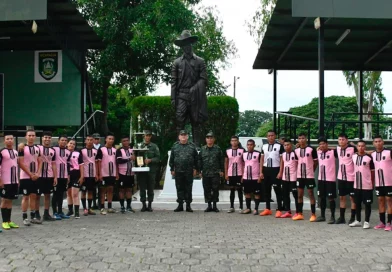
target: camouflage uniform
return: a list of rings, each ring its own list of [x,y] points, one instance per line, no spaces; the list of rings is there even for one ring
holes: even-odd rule
[[[199,160],[198,164],[202,175],[203,185],[205,198],[205,202],[208,203],[214,202],[215,203],[219,201],[220,172],[224,172],[224,159],[223,154],[221,148],[217,145],[213,145],[211,148],[206,145],[201,148],[199,155]]]
[[[193,173],[193,169],[198,170],[197,163],[197,153],[196,146],[192,143],[188,142],[184,144],[179,143],[181,142],[176,142],[173,146],[171,150],[170,160],[169,161],[170,171],[175,171],[175,180],[177,192],[177,202],[182,205],[184,201],[189,205],[192,201]]]
[[[144,144],[143,147],[147,147],[149,151],[144,151],[139,155],[143,155],[145,159],[151,159],[152,161],[147,165],[151,170],[148,172],[141,172],[137,174],[138,182],[140,190],[140,202],[146,202],[146,192],[147,190],[148,202],[153,202],[154,198],[154,193],[156,173],[158,171],[160,159],[160,152],[158,146],[155,144],[150,142],[148,145]]]

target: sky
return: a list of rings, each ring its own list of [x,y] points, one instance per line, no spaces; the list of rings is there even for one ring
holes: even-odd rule
[[[234,76],[240,77],[236,84],[236,97],[239,103],[240,111],[251,110],[267,111],[272,112],[273,92],[273,74],[269,75],[267,70],[253,70],[252,67],[258,51],[258,47],[254,40],[247,31],[246,22],[251,19],[255,11],[260,4],[260,0],[243,0],[239,6],[239,0],[202,0],[203,6],[215,6],[215,9],[223,23],[223,28],[224,34],[228,40],[233,40],[238,50],[238,58],[230,60],[231,68],[221,71],[219,76],[225,85],[231,85],[228,89],[227,95],[233,96],[233,84]],[[277,80],[277,90],[278,94],[277,111],[286,111],[291,107],[304,105],[310,102],[312,98],[318,97],[318,71],[278,71]],[[325,74],[325,96],[339,95],[348,96],[354,96],[354,90],[348,86],[341,71],[327,71]],[[383,71],[382,76],[384,94],[387,98],[387,102],[384,106],[384,112],[392,112],[392,92],[390,92],[392,85],[392,73]],[[170,87],[166,85],[161,85],[155,93],[157,95],[170,95]]]

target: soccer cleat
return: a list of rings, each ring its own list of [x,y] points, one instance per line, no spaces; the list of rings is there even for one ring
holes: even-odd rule
[[[227,212],[228,213],[234,213],[235,211],[235,209],[234,208],[230,208]]]
[[[57,220],[48,214],[45,215],[44,213],[43,220],[46,221],[54,221]]]
[[[135,213],[135,211],[131,208],[133,207],[130,207],[125,210],[128,212]]]
[[[59,213],[61,214],[57,214],[59,215],[61,219],[70,219],[70,216],[65,215],[64,213]]]
[[[74,212],[72,211],[67,211],[69,212],[65,215],[69,217],[74,215]]]
[[[263,216],[265,216],[272,215],[272,211],[270,209],[266,209],[258,215]]]
[[[379,224],[374,227],[374,229],[377,229],[375,230],[380,229],[385,229],[385,223],[384,225],[381,221]]]
[[[105,209],[101,209],[100,212],[101,215],[106,215],[107,213]]]
[[[319,216],[313,221],[309,220],[312,222],[325,222],[326,220],[327,219],[323,216]]]
[[[5,230],[8,230],[12,227],[10,227],[8,222],[3,222],[2,224],[2,228]]]
[[[331,216],[331,217],[328,222],[328,224],[335,224],[335,218]]]
[[[34,219],[31,219],[31,223],[34,224],[42,224],[42,221],[36,218],[32,218]]]
[[[346,224],[346,222],[344,218],[339,217],[335,222],[335,224]]]
[[[88,216],[88,210],[86,209],[84,209],[84,216]]]
[[[253,213],[253,215],[258,215],[259,214],[258,210],[254,210]]]
[[[311,222],[316,222],[317,218],[315,214],[312,214],[309,220]]]
[[[348,223],[349,224],[353,223],[355,220],[355,218],[353,217],[351,217]]]
[[[126,210],[125,209],[124,207],[121,207],[120,211],[123,215],[124,214]]]
[[[53,216],[54,219],[57,220],[61,220],[62,218],[58,215],[60,214],[54,213]]]
[[[277,210],[275,214],[275,218],[281,218],[282,214],[282,212],[278,210]]]
[[[116,210],[112,208],[109,208],[107,212],[110,213],[116,213]]]
[[[392,231],[392,228],[391,223],[387,223],[384,229],[386,231]]]
[[[250,209],[246,209],[242,211],[241,210],[241,214],[250,214],[251,212],[251,210]]]
[[[358,227],[363,226],[360,224],[362,223],[358,221],[356,220],[350,224],[348,225],[351,227]]]
[[[91,209],[88,210],[88,215],[96,215],[96,213]]]
[[[296,214],[292,219],[295,221],[302,220],[304,220],[304,217],[302,213],[300,213]]]
[[[19,228],[19,226],[15,223],[11,221],[9,222],[8,223],[11,228]]]
[[[287,212],[283,214],[279,217],[282,218],[292,218],[292,214],[288,212]]]
[[[26,226],[30,226],[31,225],[30,220],[26,218],[26,219],[23,220],[23,224]]]
[[[363,229],[369,229],[370,227],[370,226],[369,222],[364,222],[363,227]]]
[[[79,211],[76,211],[75,214],[75,219],[80,219]]]

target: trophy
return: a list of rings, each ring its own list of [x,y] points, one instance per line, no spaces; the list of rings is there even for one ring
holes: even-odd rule
[[[142,156],[137,156],[137,164],[140,168],[141,167],[144,165],[144,157]]]
[[[134,149],[136,160],[136,164],[138,167],[133,168],[133,171],[137,173],[138,172],[147,172],[151,169],[149,167],[145,165],[144,160],[146,154],[144,153],[149,150],[148,149],[144,144],[143,139],[144,132],[138,132],[136,131],[132,134],[134,135],[133,139],[134,139]],[[141,116],[139,115],[137,119],[138,119],[138,123],[137,130],[141,130]]]

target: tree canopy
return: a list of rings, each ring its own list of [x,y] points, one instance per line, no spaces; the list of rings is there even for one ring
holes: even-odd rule
[[[254,110],[246,110],[248,111],[240,112],[240,113],[237,131],[237,135],[241,137],[247,136],[252,137],[256,136],[257,131],[260,126],[261,125],[265,123],[266,123],[272,119],[272,115],[270,112],[266,112]]]

